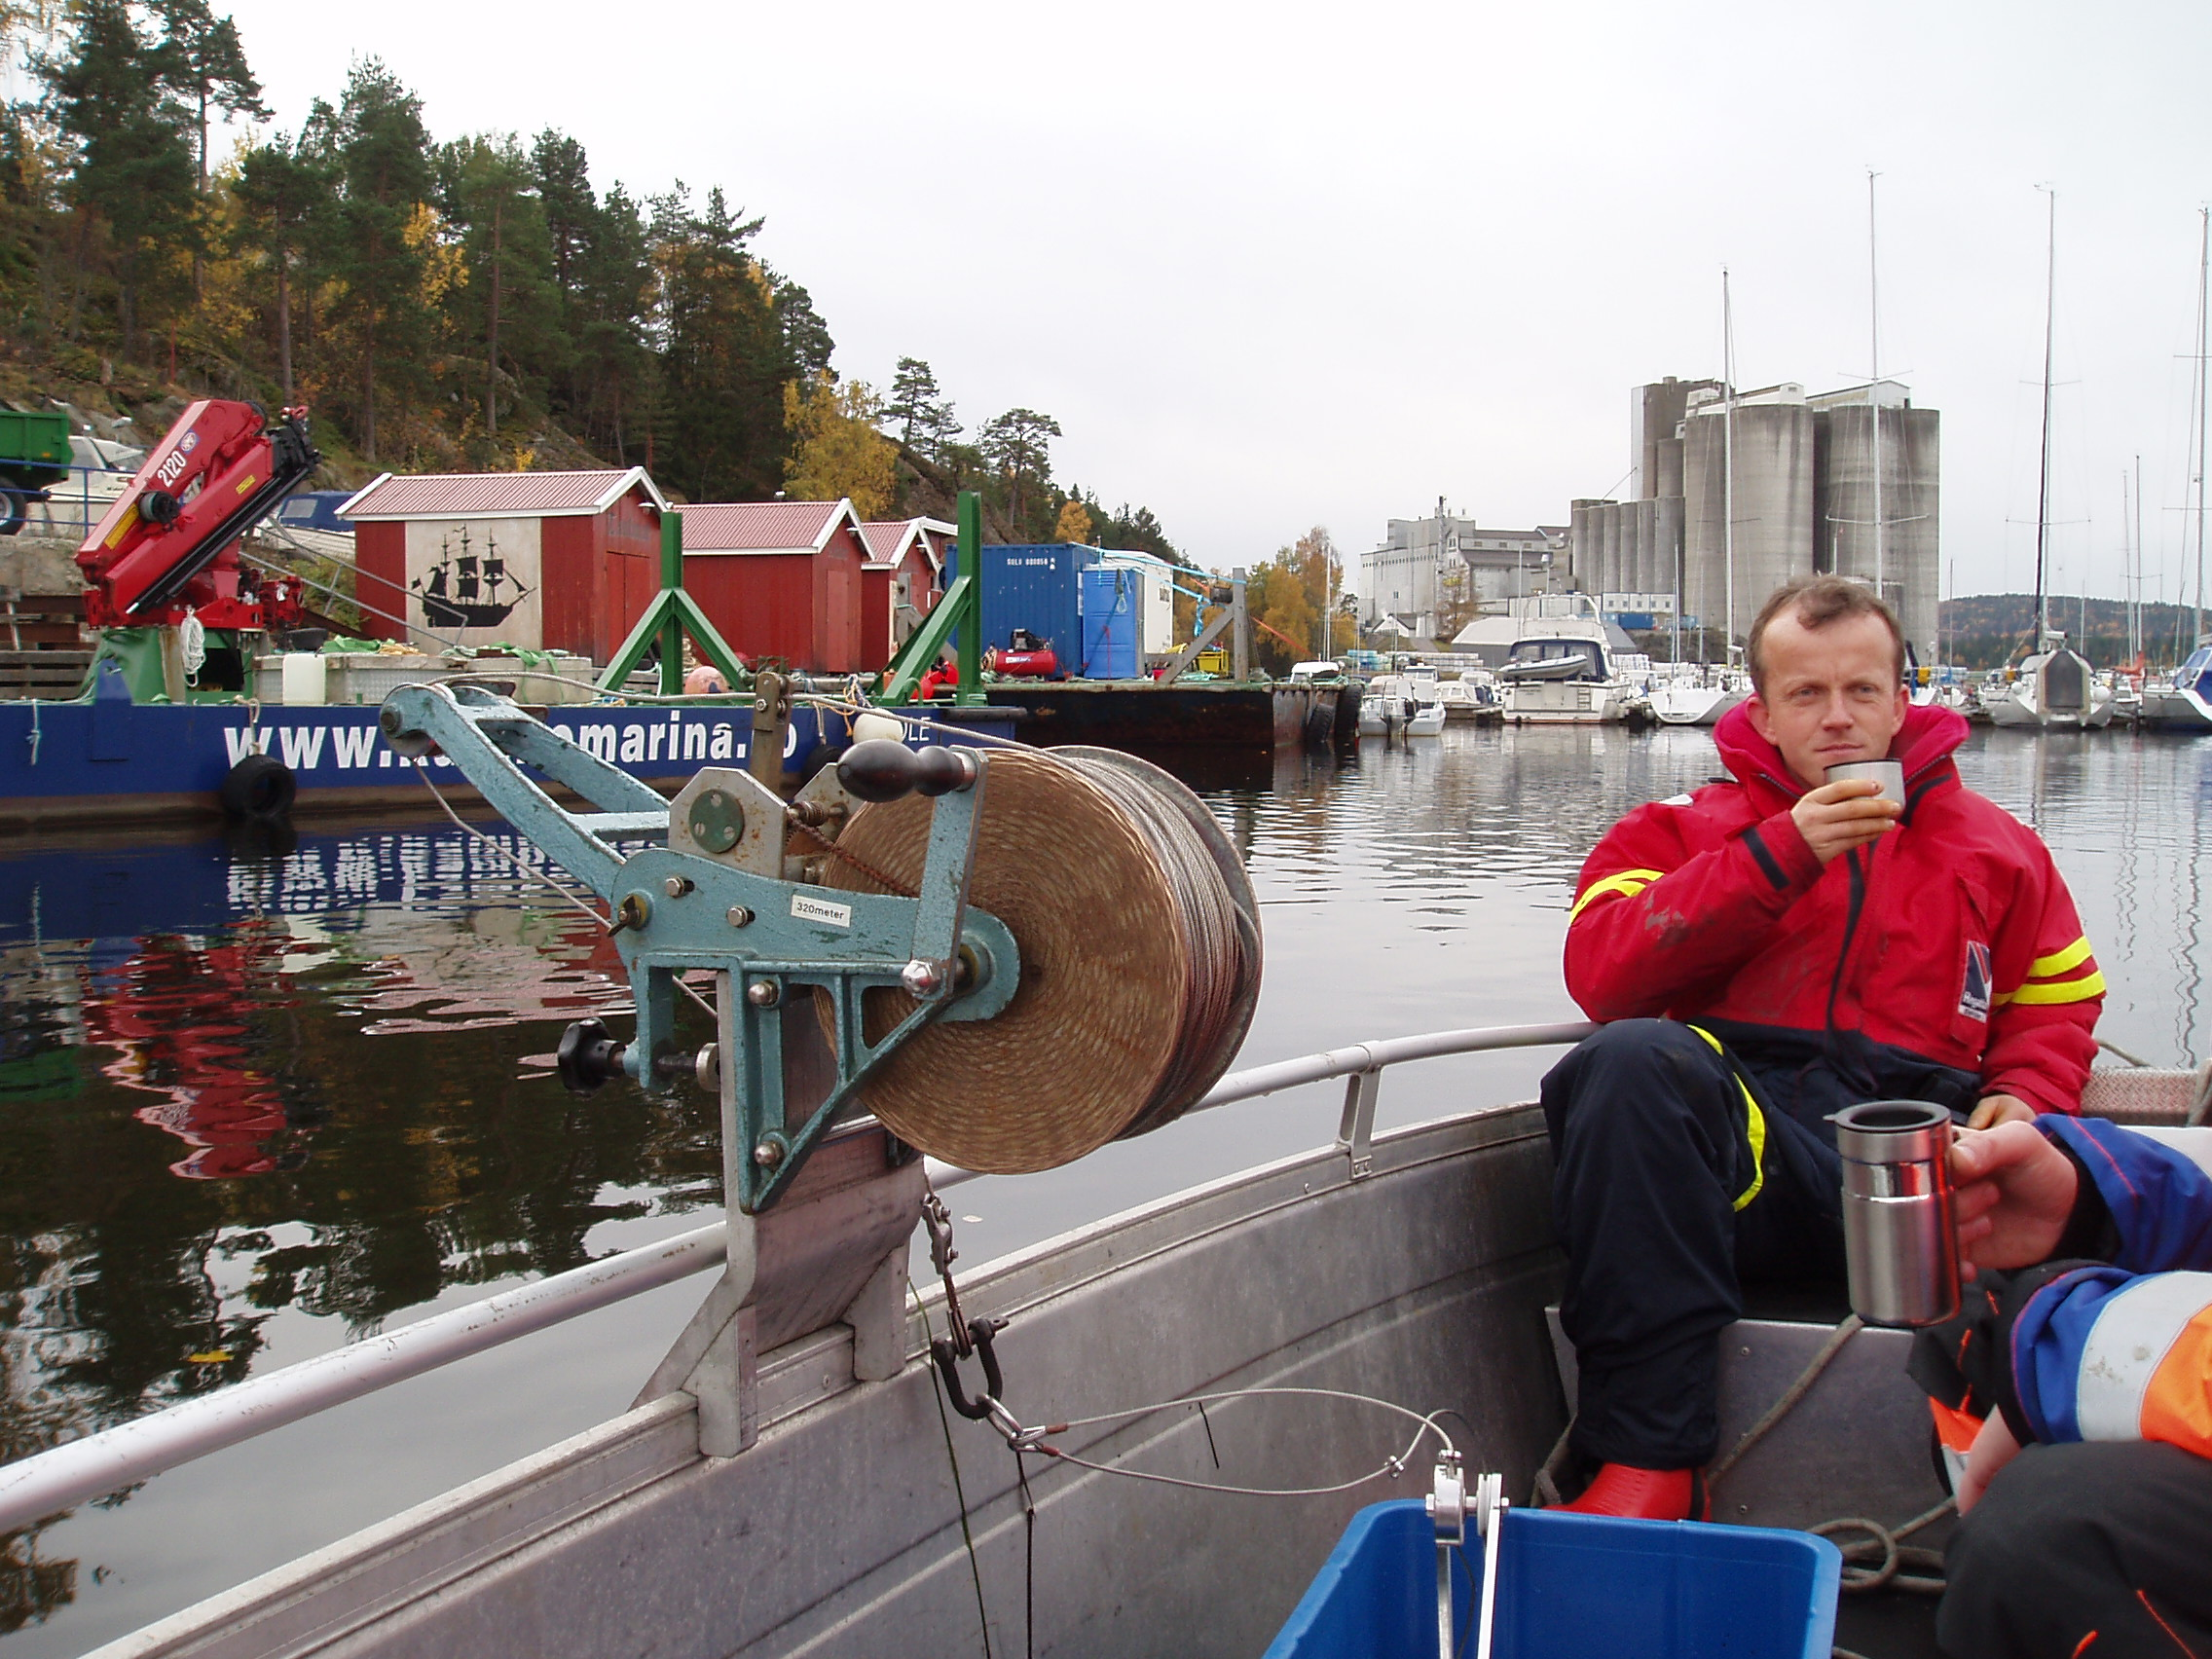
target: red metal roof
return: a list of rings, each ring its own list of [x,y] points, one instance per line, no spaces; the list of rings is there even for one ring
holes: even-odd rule
[[[880,521],[862,525],[862,532],[866,540],[871,562],[900,563],[906,548],[915,540],[920,540],[926,558],[933,569],[941,571],[942,563],[937,540],[932,539],[931,532],[939,540],[956,535],[955,526],[925,517],[901,521]]]
[[[813,552],[825,546],[840,522],[860,528],[847,501],[827,502],[695,503],[682,507],[685,553]]]
[[[914,530],[914,521],[867,522],[862,528],[871,561],[882,563],[895,562]]]
[[[534,517],[582,515],[603,512],[634,488],[642,488],[656,506],[665,509],[668,503],[641,466],[627,469],[380,476],[344,504],[343,516],[373,521],[496,517]]]

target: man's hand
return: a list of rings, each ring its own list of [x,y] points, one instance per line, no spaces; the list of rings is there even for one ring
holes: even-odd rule
[[[1978,1503],[1992,1478],[2022,1450],[2001,1414],[1992,1410],[1970,1450],[1956,1495],[1959,1513],[1964,1516]]]
[[[2003,1094],[1994,1094],[1983,1097],[1972,1111],[1967,1126],[1972,1129],[1983,1129],[2013,1122],[2031,1122],[2036,1115],[2035,1109],[2016,1097]]]
[[[2048,1260],[2063,1234],[2076,1199],[2079,1177],[2075,1164],[2028,1122],[2007,1122],[1985,1130],[1963,1130],[1954,1141],[1948,1158],[1955,1188],[1958,1247],[1968,1270],[2020,1268]]]
[[[1804,794],[1791,809],[1791,817],[1803,838],[1822,866],[1860,846],[1871,844],[1891,830],[1903,813],[1899,803],[1878,797],[1881,786],[1877,779],[1861,778],[1826,784]]]

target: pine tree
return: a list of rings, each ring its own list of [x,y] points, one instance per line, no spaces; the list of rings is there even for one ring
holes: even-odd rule
[[[326,238],[332,180],[327,166],[280,137],[244,153],[233,190],[241,208],[242,248],[265,260],[276,276],[276,376],[285,405],[296,403],[291,309],[292,278],[319,239]]]
[[[1023,534],[1028,534],[1023,511],[1024,492],[1050,481],[1049,440],[1063,435],[1056,420],[1025,408],[1017,408],[993,419],[981,428],[979,446],[983,456],[1005,481],[1008,489],[1008,516]]]
[[[342,192],[333,220],[333,272],[343,284],[337,310],[352,333],[357,358],[357,434],[365,461],[378,461],[379,376],[387,360],[404,379],[418,379],[421,363],[406,349],[424,343],[428,321],[421,288],[428,252],[422,212],[433,193],[428,135],[422,119],[420,102],[379,59],[356,59],[337,111],[321,105],[310,124],[318,153],[333,162]]]
[[[77,283],[70,332],[76,332],[97,231],[104,230],[114,258],[118,330],[125,352],[135,350],[142,300],[149,286],[160,286],[168,258],[193,242],[193,165],[188,111],[166,73],[163,55],[143,35],[127,0],[83,0],[74,36],[63,55],[35,57],[34,70],[47,86],[47,107],[75,162],[71,195],[78,213],[75,259]]]

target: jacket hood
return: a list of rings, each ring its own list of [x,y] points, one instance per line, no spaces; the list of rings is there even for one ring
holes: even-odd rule
[[[1714,741],[1727,769],[1757,797],[1767,797],[1770,810],[1778,810],[1797,800],[1806,791],[1795,782],[1778,749],[1757,730],[1749,700],[1725,714],[1714,729]],[[1938,768],[1953,770],[1949,756],[1968,734],[1969,724],[1962,715],[1944,706],[1909,706],[1905,719],[1891,747],[1889,756],[1903,762],[1908,791]]]

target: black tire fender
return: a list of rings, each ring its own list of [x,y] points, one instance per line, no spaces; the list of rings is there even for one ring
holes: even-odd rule
[[[232,818],[266,823],[286,820],[296,797],[297,784],[293,770],[276,757],[263,754],[248,754],[235,764],[220,786],[219,796],[224,812]]]

